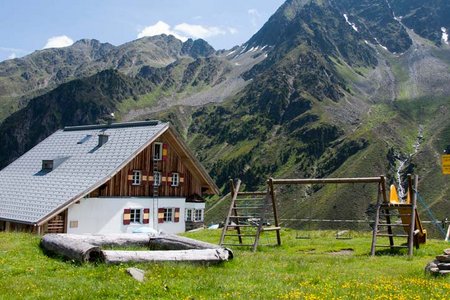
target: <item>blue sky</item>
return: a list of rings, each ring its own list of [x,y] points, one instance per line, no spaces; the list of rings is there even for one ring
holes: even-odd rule
[[[57,47],[66,46],[82,38],[93,38],[116,45],[119,45],[146,35],[153,35],[159,33],[170,33],[182,39],[191,38],[205,38],[215,49],[228,49],[235,45],[241,44],[248,40],[267,20],[285,0],[233,0],[222,1],[204,0],[104,0],[1,0],[0,7],[0,61],[10,58],[19,57],[47,47]]]

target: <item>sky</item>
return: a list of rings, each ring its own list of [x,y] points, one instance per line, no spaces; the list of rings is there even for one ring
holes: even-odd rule
[[[84,38],[96,39],[102,42],[108,42],[114,45],[119,45],[141,37],[165,33],[173,35],[182,40],[189,38],[202,38],[209,42],[215,49],[228,49],[246,42],[253,34],[257,32],[268,19],[285,0],[118,0],[0,0],[0,61],[24,56],[36,50],[47,48],[70,46],[73,42]]]

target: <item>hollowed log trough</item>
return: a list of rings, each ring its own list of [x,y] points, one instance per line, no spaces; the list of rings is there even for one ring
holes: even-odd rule
[[[103,262],[109,264],[113,264],[129,262],[152,262],[175,261],[212,263],[218,263],[229,260],[233,258],[233,252],[229,249],[212,244],[174,235],[166,235],[150,236],[147,234],[125,234],[103,235],[85,235],[63,234],[46,234],[41,241],[42,248],[47,252],[55,254],[80,263],[89,262]],[[144,246],[150,249],[147,251],[129,251],[101,250],[105,246]]]

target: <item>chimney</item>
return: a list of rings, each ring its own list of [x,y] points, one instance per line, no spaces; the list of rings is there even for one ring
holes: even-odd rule
[[[110,137],[106,134],[99,134],[98,137],[98,147],[100,147],[104,145],[108,140],[108,137]]]

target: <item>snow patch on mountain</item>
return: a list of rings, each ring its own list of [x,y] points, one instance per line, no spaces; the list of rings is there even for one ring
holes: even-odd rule
[[[448,36],[447,29],[445,27],[441,27],[442,34],[442,38],[441,38],[444,43],[448,45],[449,44],[448,40]]]
[[[347,24],[348,24],[357,32],[358,32],[358,28],[357,28],[356,24],[349,21],[348,16],[347,14],[343,14],[343,15],[345,19]]]
[[[382,45],[378,40],[379,39],[375,38],[374,39],[380,47],[387,51],[389,51],[387,47]]]

